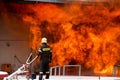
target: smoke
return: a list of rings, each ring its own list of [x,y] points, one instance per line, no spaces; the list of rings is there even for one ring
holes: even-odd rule
[[[10,36],[11,36],[11,40],[29,40],[28,37],[29,32],[29,28],[23,21],[20,15],[18,14],[21,14],[21,11],[18,11],[21,10],[21,8],[19,7],[14,7],[11,5],[16,3],[9,2],[11,3],[7,2],[1,1],[0,10],[0,15],[1,19],[0,19],[2,24],[1,25],[1,26],[3,30],[2,32],[5,31],[4,33],[7,32],[9,37]],[[20,9],[18,10],[16,9],[17,8]],[[22,27],[25,26],[27,27]],[[15,37],[12,37],[13,36]]]

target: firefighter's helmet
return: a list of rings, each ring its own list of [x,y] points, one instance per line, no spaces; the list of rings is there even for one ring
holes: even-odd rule
[[[41,43],[47,43],[47,38],[43,37],[41,41]]]

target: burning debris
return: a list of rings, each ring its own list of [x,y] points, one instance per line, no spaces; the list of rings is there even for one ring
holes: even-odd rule
[[[49,43],[52,47],[53,51],[53,60],[52,65],[58,65],[62,66],[66,64],[80,64],[86,68],[87,69],[91,69],[97,74],[111,74],[112,72],[113,65],[114,65],[120,62],[120,50],[119,52],[120,46],[120,17],[119,2],[114,2],[112,3],[92,5],[72,4],[56,4],[46,3],[26,4],[21,4],[13,3],[7,4],[7,6],[4,4],[5,14],[10,17],[19,18],[22,22],[24,24],[28,24],[25,26],[20,26],[23,27],[29,26],[30,30],[30,47],[32,47],[36,52],[40,43],[41,37],[46,36],[48,39]],[[4,20],[6,20],[6,15],[2,14]],[[10,19],[8,19],[7,17],[7,21],[14,21]]]

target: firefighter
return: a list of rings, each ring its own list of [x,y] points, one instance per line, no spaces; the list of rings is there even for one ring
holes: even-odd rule
[[[42,80],[44,74],[47,76],[44,78],[49,79],[50,72],[49,71],[49,63],[51,63],[52,57],[52,51],[50,47],[48,46],[47,42],[47,38],[43,37],[45,38],[42,38],[41,43],[43,44],[39,47],[38,52],[38,56],[40,56],[40,67],[39,80]]]

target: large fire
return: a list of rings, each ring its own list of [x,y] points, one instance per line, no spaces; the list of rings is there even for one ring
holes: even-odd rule
[[[111,74],[112,72],[113,67],[115,64],[119,64],[120,60],[120,13],[120,9],[119,2],[112,2],[114,3],[98,4],[91,5],[91,4],[86,5],[76,4],[58,4],[46,3],[26,4],[19,4],[13,3],[8,5],[12,7],[13,13],[15,10],[15,15],[19,16],[23,21],[24,24],[28,24],[30,28],[30,36],[31,34],[30,41],[30,47],[32,47],[36,52],[40,45],[41,39],[44,36],[48,38],[48,42],[52,48],[53,52],[53,58],[52,65],[58,65],[62,66],[66,64],[80,64],[87,69],[91,69],[94,70],[94,73],[99,74]],[[21,26],[24,27],[26,26]]]

